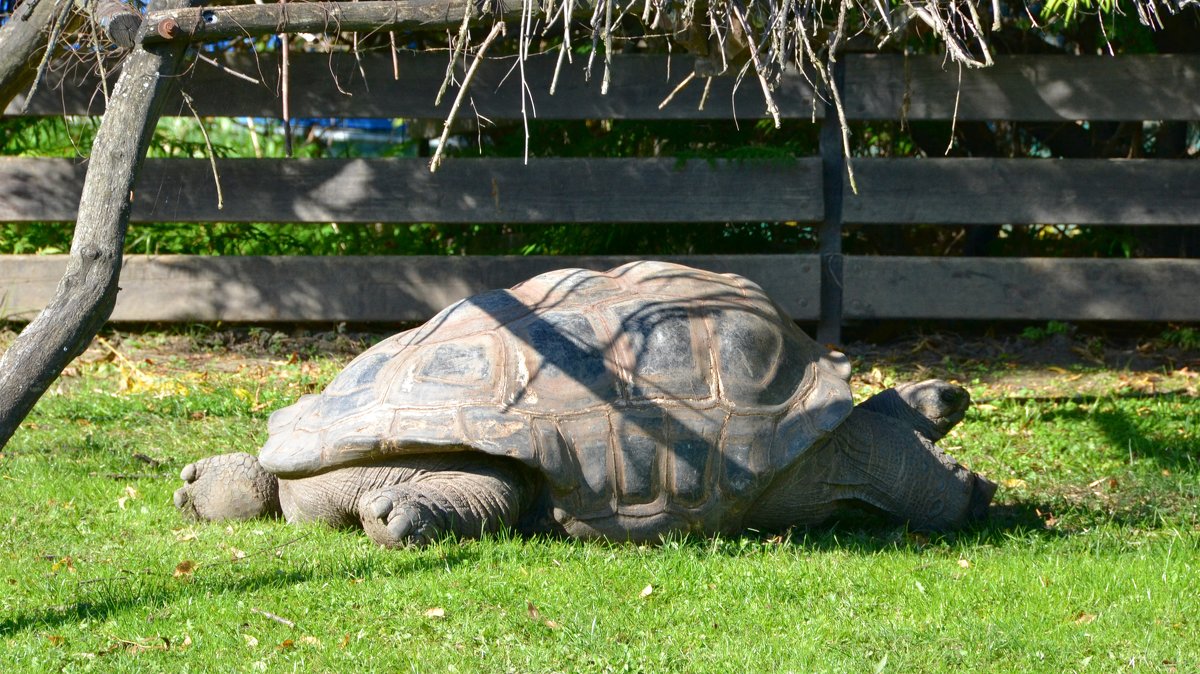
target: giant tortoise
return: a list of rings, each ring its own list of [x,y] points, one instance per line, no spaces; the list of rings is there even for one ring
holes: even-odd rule
[[[820,524],[853,511],[876,511],[926,530],[952,529],[985,515],[996,485],[960,466],[934,445],[964,416],[970,396],[959,386],[935,380],[894,387],[854,406],[846,356],[815,343],[757,285],[743,278],[659,262],[634,262],[603,273],[574,268],[546,273],[506,290],[484,292],[448,307],[422,326],[385,339],[356,358],[319,395],[307,395],[270,416],[268,439],[256,458],[244,452],[211,457],[185,467],[174,502],[187,515],[202,519],[244,518],[281,513],[290,522],[318,520],[339,526],[360,526],[382,546],[420,544],[440,536],[476,537],[499,529],[648,542],[673,533],[722,534]]]

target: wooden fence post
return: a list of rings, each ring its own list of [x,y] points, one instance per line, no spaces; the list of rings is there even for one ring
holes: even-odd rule
[[[836,345],[841,341],[843,302],[842,212],[846,165],[839,118],[831,93],[825,92],[826,101],[819,142],[822,165],[824,217],[818,233],[820,264],[820,302],[817,340],[823,344]],[[839,92],[845,92],[845,61],[834,62],[831,77]]]

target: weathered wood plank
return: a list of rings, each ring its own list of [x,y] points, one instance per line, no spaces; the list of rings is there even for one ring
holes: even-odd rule
[[[963,158],[957,159],[860,159],[853,162],[860,194],[845,196],[844,218],[847,223],[870,224],[1006,224],[1011,223],[1044,224],[1200,225],[1200,162],[1185,160],[1068,160]]]
[[[847,257],[845,267],[846,315],[848,319],[1067,320],[1123,321],[1200,321],[1200,259],[1178,259],[972,258]]]
[[[906,115],[910,119],[952,119],[958,94],[957,118],[965,120],[1014,120],[1037,121],[1070,120],[1200,120],[1200,55],[1077,56],[1039,55],[997,57],[994,67],[962,70],[960,96],[958,68],[940,58],[891,55],[847,55],[846,115],[855,119],[896,119]]]
[[[535,159],[525,166],[519,159],[450,159],[433,175],[423,159],[218,160],[225,206],[218,211],[214,180],[207,160],[149,160],[136,189],[132,222],[433,222],[442,223],[627,222],[707,222],[818,221],[822,213],[819,158],[736,162],[678,161],[671,159]],[[72,221],[84,168],[68,160],[22,159],[0,159],[0,182],[11,187],[0,192],[0,221]]]
[[[490,288],[507,287],[537,273],[563,267],[610,268],[634,258],[619,257],[260,257],[128,256],[121,278],[122,288],[112,320],[128,322],[185,322],[190,321],[277,322],[342,321],[392,323],[423,320],[453,301]],[[845,312],[848,320],[899,319],[1163,321],[1200,321],[1200,260],[1180,259],[1117,260],[1029,258],[982,259],[848,256],[845,260]],[[767,256],[683,256],[666,258],[715,271],[739,273],[761,284],[796,320],[817,320],[819,261],[814,255]],[[0,294],[6,317],[20,320],[37,311],[52,294],[66,262],[63,256],[0,256]]]
[[[967,120],[1200,120],[1200,55],[1138,55],[1107,57],[1038,55],[998,57],[995,67],[963,71],[957,118]],[[600,73],[588,79],[582,59],[564,67],[555,96],[548,95],[556,54],[533,56],[526,67],[537,116],[542,119],[705,119],[764,118],[765,105],[756,86],[740,86],[735,93],[733,77],[716,77],[704,110],[697,109],[704,83],[696,80],[660,111],[658,105],[692,68],[691,56],[614,55],[613,85],[608,96],[599,95]],[[293,80],[306,85],[292,88],[292,115],[298,117],[445,118],[450,103],[432,104],[445,72],[444,54],[401,54],[399,81],[392,80],[391,59],[387,54],[363,54],[364,81],[351,54],[295,54],[290,64]],[[908,119],[951,119],[959,86],[958,71],[940,58],[853,54],[846,57],[845,105],[850,119],[897,119],[904,113],[906,85],[908,89]],[[183,82],[201,115],[279,117],[276,55],[264,54],[257,59],[243,55],[228,60],[228,67],[264,81],[257,86],[199,62]],[[470,95],[480,113],[493,120],[520,119],[521,110],[511,56],[487,61],[477,75]],[[103,104],[95,79],[65,68],[67,82],[52,79],[30,104],[29,115],[102,114]],[[790,70],[775,97],[784,118],[806,120],[823,115],[822,104],[814,105],[810,86],[800,74]],[[177,97],[167,106],[168,114],[191,115]],[[15,115],[22,98],[18,98],[7,112]]]
[[[433,175],[422,160],[219,160],[226,206],[218,211],[210,166],[204,160],[150,160],[137,189],[132,221],[323,222],[663,222],[820,221],[823,212],[819,157],[788,162],[766,161],[718,162],[631,159],[535,159],[525,166],[517,160],[452,159]],[[856,224],[993,224],[1024,223],[1150,225],[1200,225],[1200,163],[1188,160],[860,159],[854,162],[860,194],[845,194],[844,220]],[[0,158],[0,181],[12,187],[0,193],[0,221],[66,221],[73,220],[84,167],[67,160]]]
[[[424,320],[454,301],[487,289],[508,287],[538,273],[565,267],[608,269],[636,258],[620,257],[298,257],[127,256],[121,278],[121,291],[111,320],[129,322],[313,322],[341,321],[390,323]],[[665,258],[712,271],[738,273],[759,283],[796,319],[813,320],[817,313],[817,264],[815,256],[767,255],[763,256],[685,256]],[[7,318],[19,320],[36,312],[51,295],[66,263],[63,256],[0,256],[0,291]]]
[[[615,55],[609,95],[600,95],[602,64],[588,76],[585,57],[576,57],[574,64],[564,64],[554,96],[549,95],[557,54],[532,55],[524,68],[532,99],[531,116],[550,120],[607,119],[756,119],[766,117],[763,95],[757,86],[736,86],[734,77],[716,77],[703,110],[698,109],[704,87],[701,79],[694,80],[660,111],[659,105],[693,68],[691,56]],[[362,54],[362,72],[352,54],[294,54],[289,64],[291,75],[290,109],[293,118],[315,117],[445,119],[455,90],[438,107],[434,103],[448,64],[446,54],[406,52],[398,55],[400,78],[394,81],[390,55],[376,52]],[[228,68],[263,81],[256,85],[199,61],[181,84],[202,116],[281,117],[276,53],[257,56],[237,55],[224,60]],[[479,114],[493,120],[517,120],[523,118],[514,56],[487,59],[476,73],[469,92],[474,106],[462,115]],[[69,78],[62,86],[57,79],[44,86],[28,108],[31,115],[102,114],[104,103],[94,76],[72,73],[49,73],[48,77]],[[774,96],[784,117],[810,120],[814,114],[813,93],[804,77],[788,76]],[[177,95],[166,110],[182,117],[192,114]],[[22,99],[18,98],[7,112],[15,115]]]

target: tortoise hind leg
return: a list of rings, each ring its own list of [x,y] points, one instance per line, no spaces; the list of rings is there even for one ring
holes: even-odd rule
[[[521,471],[501,460],[475,462],[461,469],[451,468],[424,473],[413,480],[367,492],[358,502],[359,515],[365,532],[376,542],[385,547],[400,547],[426,544],[441,537],[475,538],[516,525],[531,498],[532,489]]]

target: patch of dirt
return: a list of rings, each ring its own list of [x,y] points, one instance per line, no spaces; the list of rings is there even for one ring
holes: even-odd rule
[[[943,378],[967,385],[985,398],[1015,397],[1060,398],[1128,394],[1149,395],[1174,392],[1196,395],[1200,373],[1200,350],[1179,348],[1156,339],[1083,332],[1072,327],[1069,331],[1034,339],[1017,335],[994,336],[936,332],[880,341],[851,341],[842,347],[852,360],[856,384],[880,388],[894,381]],[[332,330],[302,328],[193,328],[188,333],[105,331],[79,359],[86,363],[126,358],[150,369],[233,372],[243,368],[330,357],[345,362],[392,333],[347,330],[340,326]],[[9,329],[0,330],[0,349],[6,348],[16,334]]]
[[[1154,340],[1128,336],[1118,337],[1073,332],[1034,339],[1017,336],[983,336],[936,333],[880,342],[853,342],[844,347],[854,363],[855,375],[870,384],[872,368],[894,369],[897,379],[943,378],[984,390],[986,397],[1076,398],[1118,394],[1150,395],[1173,392],[1196,394],[1200,369],[1200,351],[1177,348]]]

